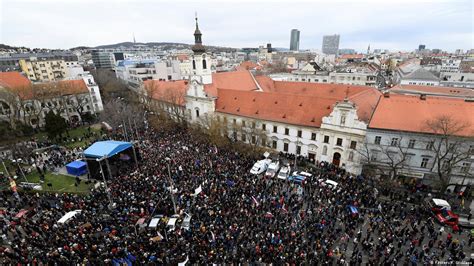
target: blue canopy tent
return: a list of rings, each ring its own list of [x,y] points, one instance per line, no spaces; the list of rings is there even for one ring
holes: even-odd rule
[[[90,158],[94,158],[111,157],[127,149],[132,147],[132,143],[128,142],[108,140],[109,141],[100,141],[96,142],[89,147],[84,151],[84,156]]]
[[[108,140],[106,141],[100,141],[96,142],[86,149],[83,153],[88,165],[90,177],[97,179],[105,179],[107,175],[110,179],[117,174],[120,167],[125,161],[130,161],[133,157],[133,162],[137,163],[137,157],[132,143],[128,142]]]
[[[81,161],[77,160],[79,161],[74,161],[66,165],[67,173],[75,176],[79,176],[83,175],[87,173],[87,165],[85,162]]]

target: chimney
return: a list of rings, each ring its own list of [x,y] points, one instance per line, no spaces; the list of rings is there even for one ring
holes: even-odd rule
[[[420,94],[420,100],[426,100],[426,94]]]
[[[383,93],[383,97],[385,98],[389,98],[390,97],[390,93],[387,91]]]

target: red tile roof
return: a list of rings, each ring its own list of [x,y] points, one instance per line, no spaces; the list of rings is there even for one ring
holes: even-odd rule
[[[0,86],[5,87],[11,88],[20,87],[30,86],[31,84],[30,80],[24,76],[19,72],[0,72]]]
[[[362,54],[344,54],[338,57],[340,59],[360,59],[364,58],[364,55]]]
[[[270,77],[262,76],[255,77],[263,90],[272,92],[294,94],[326,98],[331,99],[334,101],[342,101],[347,95],[348,99],[357,105],[357,111],[359,119],[363,121],[368,122],[376,106],[378,100],[381,94],[378,90],[372,87],[351,85],[319,83],[296,82],[274,81],[269,78]]]
[[[428,121],[444,115],[452,118],[456,121],[460,121],[467,122],[469,126],[457,134],[461,136],[474,136],[474,115],[469,115],[474,113],[474,102],[467,102],[463,99],[429,96],[424,100],[420,99],[420,96],[390,94],[389,97],[381,97],[369,125],[369,128],[411,132],[435,133],[427,128],[426,123]]]
[[[216,111],[222,113],[232,114],[246,117],[284,123],[314,127],[319,127],[322,121],[322,117],[329,115],[332,110],[332,105],[336,102],[331,99],[302,95],[269,92],[249,91],[240,91],[224,89],[218,89],[219,96],[216,101]]]
[[[208,84],[203,87],[208,94],[208,95],[216,97],[217,95],[217,90],[221,89],[241,90],[246,91],[257,90],[258,88],[253,78],[253,77],[249,71],[235,71],[231,72],[212,73],[212,84]]]
[[[155,99],[183,106],[185,105],[185,98],[186,92],[188,85],[188,80],[167,81],[149,80],[144,81],[144,86],[147,93],[152,92],[152,98]]]
[[[351,86],[336,84],[326,84],[295,82],[286,82],[274,81],[267,77],[258,75],[257,80],[264,91],[239,91],[219,89],[216,104],[216,111],[220,112],[249,117],[292,124],[319,127],[322,121],[322,117],[329,115],[337,101],[343,101],[347,94],[348,99],[356,104],[359,119],[368,122],[374,110],[381,95],[379,91],[374,88],[362,86]]]
[[[251,61],[245,61],[240,64],[240,65],[236,67],[236,70],[260,70],[263,68],[260,65]]]
[[[23,99],[31,99],[39,97],[57,97],[61,95],[79,94],[88,92],[88,88],[83,80],[68,80],[56,82],[41,83],[37,84],[33,84],[25,77],[18,72],[4,72],[0,74],[0,85],[7,88],[18,96]]]
[[[405,94],[422,94],[441,95],[459,97],[474,97],[474,90],[470,89],[462,88],[458,88],[438,86],[433,86],[411,85],[397,85],[390,89],[390,92]]]

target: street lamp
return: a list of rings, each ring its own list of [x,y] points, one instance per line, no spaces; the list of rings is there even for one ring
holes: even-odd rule
[[[174,191],[174,184],[171,177],[170,164],[171,159],[168,157],[166,157],[165,160],[167,161],[168,173],[168,180],[170,184],[171,195],[174,211],[175,215],[177,213],[177,209],[175,199],[173,189]]]

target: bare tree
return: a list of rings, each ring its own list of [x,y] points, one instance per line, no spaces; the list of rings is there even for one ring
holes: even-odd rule
[[[166,88],[164,92],[163,98],[166,103],[168,103],[168,109],[169,113],[174,120],[179,124],[184,125],[186,125],[187,120],[186,119],[185,107],[183,106],[184,102],[185,93],[187,93],[183,90],[179,90],[171,88]]]
[[[429,150],[430,148],[434,155],[434,161],[432,171],[436,172],[439,179],[441,191],[444,191],[448,185],[452,174],[456,168],[459,168],[459,164],[466,160],[470,159],[474,154],[474,150],[470,147],[474,141],[474,135],[470,127],[469,123],[458,120],[448,115],[442,115],[426,121],[424,126],[433,134],[426,138],[425,141]]]
[[[366,143],[360,147],[357,151],[362,157],[362,162],[371,168],[374,169],[380,173],[386,174],[386,170],[388,170],[388,176],[392,179],[398,176],[400,170],[406,167],[409,159],[410,155],[408,151],[408,146],[402,147],[403,137],[399,136],[396,140],[389,140],[385,143],[376,147],[371,147]],[[382,156],[377,156],[380,154]]]
[[[122,128],[123,132],[131,136],[136,134],[136,130],[144,126],[144,110],[138,105],[133,105],[126,102],[122,100],[116,99],[105,103],[103,112],[101,112],[99,118],[101,122],[106,122],[115,130]]]

